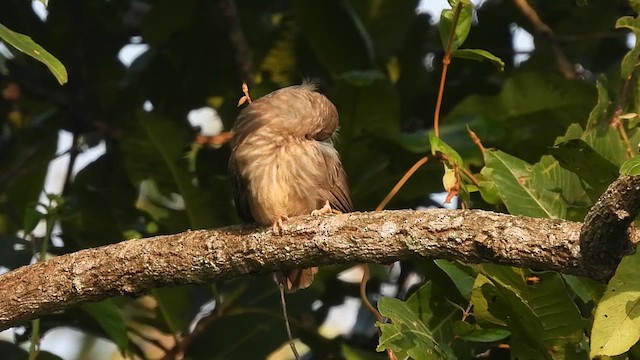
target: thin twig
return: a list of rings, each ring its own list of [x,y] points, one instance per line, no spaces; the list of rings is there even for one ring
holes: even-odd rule
[[[363,276],[360,284],[359,291],[362,301],[365,306],[375,317],[377,322],[383,322],[383,318],[379,311],[369,302],[366,290],[366,286],[370,278],[370,269],[368,264],[363,264]]]
[[[536,34],[545,38],[548,40],[555,58],[558,71],[567,79],[573,79],[577,77],[577,75],[574,67],[557,43],[557,40],[553,31],[546,23],[544,23],[537,13],[526,0],[513,0],[514,4],[525,18],[530,22],[533,27]]]
[[[78,141],[79,143],[79,132],[77,129],[73,129],[72,142],[71,146],[69,150],[69,161],[64,179],[63,186],[62,195],[64,196],[68,195],[71,188],[71,178],[73,175],[73,170],[77,157],[79,154]]]
[[[253,80],[254,66],[250,48],[241,25],[235,0],[217,0],[218,5],[216,9],[212,9],[214,16],[222,16],[224,25],[226,26],[228,37],[233,52],[233,56],[236,68],[237,75],[242,81],[246,81],[249,86],[253,86]]]
[[[397,193],[413,174],[424,164],[428,161],[428,157],[426,156],[416,162],[405,174],[398,182],[394,187],[387,195],[380,204],[376,207],[375,211],[380,211],[384,209],[389,202]]]
[[[368,264],[362,264],[363,270],[363,276],[360,284],[359,291],[361,300],[364,305],[375,317],[377,322],[382,323],[384,322],[384,318],[380,313],[370,302],[367,295],[366,287],[368,282],[370,278],[370,269]],[[397,359],[395,355],[391,349],[387,349],[386,352],[389,360],[395,360]],[[378,333],[381,337],[381,330],[382,329],[378,328]]]
[[[296,360],[300,360],[301,359],[296,347],[291,330],[288,314],[287,308],[286,301],[284,286],[283,282],[278,280],[277,277],[273,276],[278,286],[279,291],[280,295],[280,302],[284,319],[286,329],[289,341],[289,344],[292,351]]]
[[[481,141],[481,140],[474,131],[473,132],[467,124],[467,130],[469,135],[476,146],[478,146],[483,156],[486,150]]]
[[[461,170],[466,177],[476,186],[479,186],[479,182],[475,176],[471,173],[469,169],[463,168]]]
[[[609,125],[617,129],[623,142],[624,142],[627,152],[630,158],[636,155],[635,153],[625,129],[624,125],[620,118],[622,114],[630,89],[630,85],[633,75],[627,79],[623,80],[619,91],[615,109],[611,118],[609,121]]]

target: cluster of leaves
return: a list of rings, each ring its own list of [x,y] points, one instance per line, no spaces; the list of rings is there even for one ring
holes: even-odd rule
[[[639,302],[637,278],[639,254],[625,257],[608,286],[572,276],[485,264],[476,266],[440,261],[435,261],[458,291],[455,295],[464,300],[456,305],[440,288],[435,278],[423,285],[404,302],[391,298],[383,298],[379,303],[380,312],[392,321],[378,325],[382,332],[379,349],[392,349],[399,358],[430,359],[468,358],[478,353],[477,343],[501,344],[510,349],[511,358],[526,359],[584,359],[599,356],[613,356],[625,353],[632,358],[637,358],[640,326],[636,320]],[[636,69],[640,47],[637,43],[622,59],[620,66],[598,77],[595,85],[598,93],[597,103],[586,119],[586,124],[571,123],[563,136],[557,137],[547,153],[533,164],[500,150],[482,148],[484,164],[476,182],[464,178],[455,187],[466,203],[470,201],[470,193],[479,192],[485,202],[503,207],[513,215],[581,221],[609,184],[620,175],[639,175],[636,145],[640,142],[638,115],[640,96],[637,91],[640,80]],[[446,154],[444,183],[447,188],[447,173],[465,166],[460,155],[432,134],[430,139],[432,151]],[[506,83],[498,98],[486,99],[488,111],[503,106],[500,102],[516,96]],[[616,28],[627,28],[637,34],[640,17],[623,16],[615,24]],[[612,90],[606,75],[614,77],[621,90]],[[454,10],[443,11],[441,23],[445,23],[448,13]],[[451,30],[441,26],[441,33]]]
[[[580,81],[554,75],[555,56],[549,42],[539,40],[528,61],[515,69],[511,25],[530,26],[509,2],[487,1],[476,11],[468,0],[451,1],[452,9],[443,12],[438,29],[427,15],[415,13],[419,0],[237,1],[173,0],[52,1],[46,21],[39,19],[25,0],[0,1],[0,24],[29,35],[63,62],[69,71],[69,83],[61,89],[44,69],[19,53],[3,61],[0,135],[0,265],[10,269],[27,264],[38,253],[60,254],[137,237],[237,223],[226,177],[227,148],[202,148],[185,158],[195,134],[185,119],[188,110],[205,105],[215,107],[227,129],[233,124],[242,81],[251,81],[253,98],[308,77],[319,79],[322,90],[337,104],[341,118],[340,149],[357,209],[371,210],[410,166],[427,153],[438,154],[445,164],[445,189],[456,190],[469,207],[504,210],[517,215],[580,220],[619,171],[633,173],[640,98],[636,67],[639,49],[627,50],[624,32],[613,33],[613,25],[639,32],[638,17],[628,17],[637,6],[621,0],[580,4],[567,0],[538,4],[537,11],[549,24],[570,60],[587,68]],[[472,266],[444,261],[403,262],[399,285],[414,271],[427,280],[404,301],[384,297],[377,305],[390,322],[382,324],[379,349],[392,349],[399,358],[468,358],[487,351],[510,351],[512,358],[586,358],[588,353],[613,355],[628,351],[638,338],[634,314],[636,257],[625,259],[608,289],[582,278],[490,265]],[[113,341],[123,353],[152,357],[183,350],[188,358],[262,358],[284,344],[286,337],[274,286],[268,278],[251,278],[204,286],[157,289],[141,299],[117,298],[48,316],[32,324],[32,343],[52,328],[70,326]],[[326,338],[317,331],[332,307],[359,293],[355,285],[335,279],[344,268],[323,268],[312,288],[288,297],[294,331],[319,359],[341,356],[348,359],[384,358],[372,352],[376,336],[369,317],[362,315],[351,337]],[[68,151],[71,159],[62,194],[48,196],[49,203],[35,211],[50,160],[56,157],[55,143],[61,130],[71,132],[74,144]],[[441,190],[442,168],[433,160],[415,174],[391,203],[391,207],[413,207],[425,203],[425,194]],[[437,59],[451,55],[454,60],[448,72],[438,136],[430,135],[441,69]],[[127,68],[116,57],[124,46],[138,42],[149,48]],[[101,143],[105,153],[71,177],[74,159]],[[26,39],[0,29],[0,37],[24,51]],[[467,133],[468,126],[486,145],[502,149],[481,151]],[[6,354],[24,355],[24,351],[10,342],[0,342]],[[43,237],[30,234],[40,219],[47,224]],[[28,336],[16,336],[15,344],[28,342]]]

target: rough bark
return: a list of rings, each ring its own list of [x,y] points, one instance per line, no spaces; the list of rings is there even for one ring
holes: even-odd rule
[[[55,311],[90,301],[96,301],[116,295],[139,295],[153,288],[177,284],[203,283],[291,268],[343,263],[390,263],[397,260],[414,258],[459,260],[470,263],[489,262],[545,270],[552,270],[604,280],[584,266],[579,245],[581,223],[556,220],[521,217],[476,210],[431,210],[423,211],[404,210],[366,213],[353,213],[321,217],[299,217],[288,220],[283,235],[274,235],[270,229],[247,226],[236,226],[213,230],[202,230],[128,241],[102,247],[83,250],[17,269],[0,276],[0,330]],[[632,232],[633,241],[637,241],[638,233]]]
[[[635,232],[631,225],[640,212],[640,176],[622,176],[611,184],[586,216],[581,232],[580,242],[583,265],[590,273],[596,274],[599,280],[605,280],[613,276],[616,268],[623,256],[631,253],[634,249],[635,242],[630,240]]]

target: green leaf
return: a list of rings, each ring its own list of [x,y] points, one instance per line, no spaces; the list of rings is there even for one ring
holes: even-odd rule
[[[108,152],[83,168],[75,177],[67,196],[72,200],[66,208],[66,212],[74,215],[61,219],[61,225],[65,236],[84,247],[93,247],[122,241],[126,232],[138,226],[141,222],[140,213],[135,206],[138,193],[129,180],[122,158],[117,152]]]
[[[183,231],[187,228],[197,229],[208,228],[230,223],[232,214],[226,178],[220,179],[219,184],[208,184],[202,187],[195,173],[188,170],[188,163],[184,156],[189,129],[186,124],[168,119],[155,114],[140,111],[135,118],[128,119],[122,140],[123,154],[127,171],[132,183],[139,187],[146,180],[153,179],[161,194],[170,199],[176,198],[178,193],[184,201],[184,206],[165,207],[171,214],[160,222],[171,231]]]
[[[173,333],[180,333],[187,330],[189,323],[188,315],[193,303],[193,299],[190,293],[194,288],[186,286],[175,286],[169,287],[153,289],[152,293],[158,304],[158,309],[159,314],[168,328]]]
[[[640,17],[634,18],[630,16],[625,16],[616,20],[615,29],[626,28],[632,31],[635,36],[635,43],[633,47],[623,58],[621,64],[621,70],[620,74],[622,79],[626,80],[630,78],[634,70],[637,65],[640,54]]]
[[[373,46],[369,35],[348,1],[344,0],[329,0],[320,2],[301,0],[293,0],[293,10],[297,23],[309,45],[322,64],[335,74],[339,74],[352,70],[368,70],[372,68],[374,63]]]
[[[351,147],[350,140],[365,134],[370,135],[374,134],[380,137],[386,137],[395,138],[399,132],[399,99],[395,88],[383,74],[377,71],[349,71],[341,75],[337,83],[335,101],[336,105],[340,110],[340,137],[345,142],[339,142],[338,146]],[[341,153],[344,157],[348,157],[350,155]]]
[[[481,139],[489,144],[500,144],[501,149],[531,162],[536,160],[558,136],[564,133],[569,125],[577,119],[583,119],[587,117],[595,99],[595,90],[593,86],[584,82],[566,79],[540,72],[519,72],[506,79],[498,95],[472,95],[467,97],[451,110],[442,121],[441,136],[444,139],[468,160],[471,149],[479,155],[477,147],[467,135],[466,124],[475,131]],[[446,127],[455,126],[451,133],[445,133]]]
[[[585,304],[591,301],[595,303],[599,301],[603,294],[605,290],[605,285],[592,279],[565,274],[563,274],[563,278],[567,284],[573,291]]]
[[[458,320],[453,323],[452,328],[456,336],[463,336],[469,334],[470,334],[474,331],[475,327],[474,325],[462,320]]]
[[[45,64],[61,85],[65,84],[68,80],[67,70],[61,62],[43,48],[34,42],[30,37],[13,31],[1,24],[0,25],[0,38],[20,51]]]
[[[602,156],[617,167],[629,159],[627,146],[620,136],[618,130],[608,125],[603,125],[588,129],[583,131],[579,124],[572,124],[567,130],[565,135],[556,139],[555,144],[559,144],[574,139],[580,139]],[[637,128],[627,130],[627,134],[632,142],[640,134]]]
[[[349,346],[345,343],[342,343],[341,346],[342,354],[345,360],[384,360],[388,358],[384,355],[371,353],[371,352],[358,349]]]
[[[44,214],[41,213],[33,207],[27,207],[25,210],[24,225],[24,229],[25,233],[29,233],[35,229],[38,224],[40,220],[44,218]]]
[[[507,327],[505,320],[495,314],[495,300],[498,296],[496,288],[489,278],[479,273],[474,284],[471,296],[471,304],[473,304],[474,316],[479,325],[485,328],[503,327]]]
[[[5,149],[5,156],[0,159],[0,174],[14,174],[5,178],[6,182],[4,188],[0,187],[0,197],[6,197],[5,212],[15,218],[15,228],[8,228],[6,233],[14,232],[27,224],[24,215],[36,215],[27,213],[25,209],[32,208],[38,201],[42,191],[50,162],[56,153],[57,133],[52,131],[44,131],[44,129],[26,129],[18,137],[14,138],[14,143]]]
[[[122,316],[120,309],[110,300],[102,300],[104,301],[93,303],[87,303],[81,306],[82,309],[95,319],[112,341],[117,345],[121,352],[125,353],[129,347],[129,343],[127,326]]]
[[[605,74],[601,74],[598,78],[596,84],[597,93],[598,95],[596,104],[593,108],[589,115],[586,127],[587,129],[591,129],[600,124],[603,124],[607,119],[608,111],[611,101],[609,97],[609,93],[607,88],[608,84],[608,80]]]
[[[452,262],[444,259],[438,259],[433,262],[447,274],[456,286],[461,295],[469,301],[471,294],[477,273],[469,267],[456,262]]]
[[[459,58],[481,61],[489,60],[491,62],[497,67],[499,71],[504,71],[505,64],[503,60],[496,56],[485,50],[479,49],[458,49],[452,52],[452,57]]]
[[[460,336],[465,340],[476,342],[487,342],[487,343],[499,341],[504,339],[510,336],[511,332],[505,329],[492,328],[488,329],[483,329],[476,326],[470,333],[465,334]]]
[[[457,308],[449,304],[443,290],[431,281],[427,281],[405,301],[407,305],[434,334],[437,338],[446,341],[451,335],[449,329],[456,315],[460,312]]]
[[[637,342],[640,336],[640,251],[632,255],[624,257],[617,269],[615,274],[608,284],[604,295],[598,304],[595,313],[593,327],[591,333],[591,348],[590,357],[601,356],[613,356],[621,354],[628,350]]]
[[[606,189],[618,176],[618,167],[597,152],[584,141],[580,139],[573,139],[557,144],[550,149],[550,154],[556,158],[562,167],[578,175],[582,181],[586,182],[589,186],[586,190],[589,194],[590,198],[595,202]]]
[[[629,175],[631,176],[636,175],[640,175],[640,156],[635,156],[622,164],[619,171],[621,175]]]
[[[429,140],[431,149],[431,153],[434,155],[439,152],[446,156],[450,165],[456,165],[460,168],[464,168],[464,163],[461,156],[451,147],[438,137],[431,131],[429,134]]]
[[[479,183],[479,190],[482,197],[488,204],[497,205],[502,204],[502,199],[501,199],[499,190],[497,186],[496,182],[482,174],[477,174],[476,177]]]
[[[469,0],[457,0],[450,3],[453,9],[446,9],[442,11],[440,18],[439,26],[441,41],[444,49],[447,49],[449,39],[450,35],[453,30],[453,23],[456,9],[459,3],[461,8],[451,46],[451,51],[458,49],[465,41],[470,31],[472,22],[474,6]]]
[[[500,151],[492,150],[485,152],[486,167],[482,169],[482,173],[485,177],[494,181],[499,192],[502,200],[511,214],[548,218],[566,218],[568,208],[586,206],[589,202],[589,198],[581,187],[579,178],[574,174],[560,167],[558,163],[549,156],[544,156],[541,161],[533,166],[524,161]]]
[[[563,358],[565,353],[577,352],[579,348],[579,342],[584,331],[582,318],[578,309],[569,294],[561,275],[551,272],[537,274],[539,281],[535,284],[528,284],[527,279],[533,274],[528,270],[490,264],[479,265],[480,272],[488,278],[495,287],[495,296],[489,304],[489,311],[507,324],[512,334],[513,357],[521,358],[547,358],[552,348],[554,353],[554,358]]]
[[[429,140],[432,154],[435,155],[439,153],[446,156],[447,160],[444,163],[443,187],[450,194],[458,195],[463,202],[469,203],[469,192],[466,187],[464,182],[460,181],[460,171],[465,167],[461,156],[451,147],[439,138],[433,133],[429,133]]]
[[[410,358],[418,360],[425,359],[448,359],[444,350],[437,344],[430,331],[420,319],[416,313],[411,310],[408,305],[400,300],[388,297],[384,297],[378,301],[378,308],[381,314],[391,320],[391,324],[376,323],[376,326],[380,328],[381,334],[377,351],[383,351],[386,349],[392,349],[399,359],[406,359]]]
[[[185,354],[189,359],[242,359],[265,358],[276,349],[287,342],[285,325],[277,309],[262,312],[260,308],[254,308],[256,311],[236,309],[231,313],[217,319],[206,330],[202,336],[198,337],[188,349]],[[274,295],[273,304],[277,303]]]

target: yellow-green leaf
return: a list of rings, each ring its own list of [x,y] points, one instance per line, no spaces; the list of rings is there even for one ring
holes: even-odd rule
[[[590,358],[600,355],[614,356],[626,352],[637,342],[640,336],[640,253],[636,252],[636,254],[623,258],[614,276],[610,281],[604,294],[596,309],[591,338],[591,351]]]
[[[458,49],[452,52],[452,57],[461,58],[479,61],[490,60],[500,71],[504,71],[505,64],[503,60],[496,56],[485,50],[479,49]]]
[[[66,83],[68,80],[68,75],[66,69],[62,63],[56,58],[39,45],[34,42],[30,37],[13,31],[0,23],[0,38],[17,49],[39,61],[45,64],[56,78],[61,85]]]

